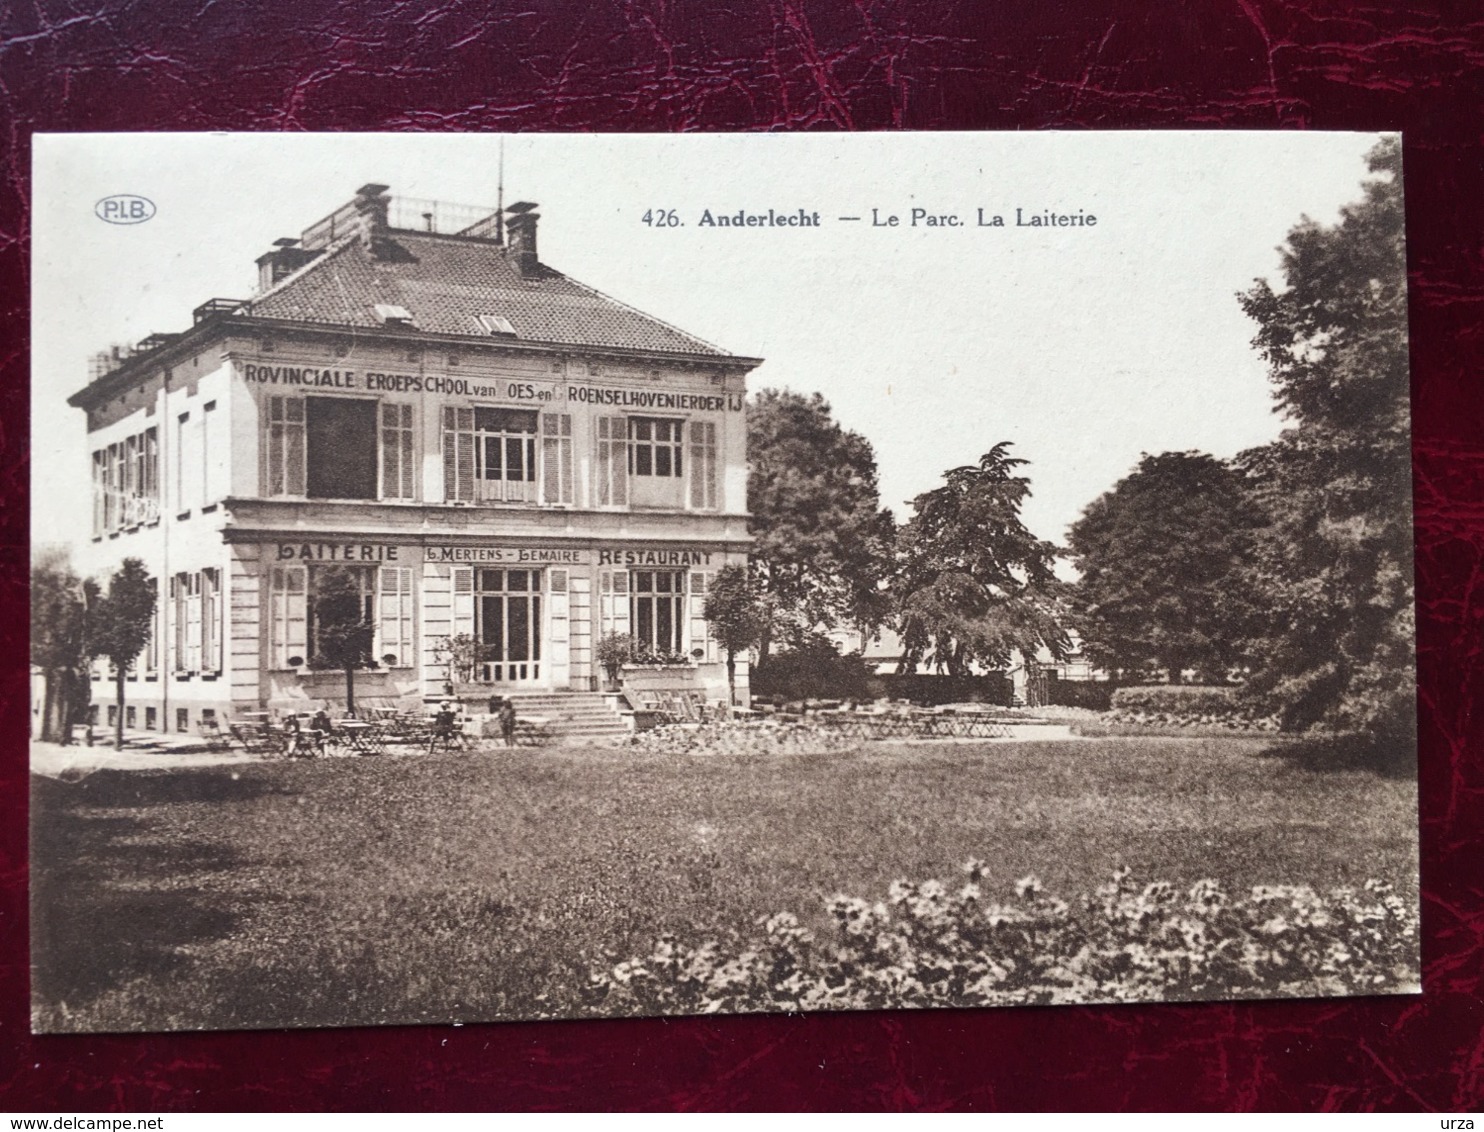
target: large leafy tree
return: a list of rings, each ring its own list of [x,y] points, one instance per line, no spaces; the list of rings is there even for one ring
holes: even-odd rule
[[[770,611],[759,638],[759,665],[765,666],[772,642],[779,635],[802,637],[821,626],[845,624],[867,630],[879,626],[890,610],[882,585],[891,572],[891,548],[895,525],[890,512],[880,507],[877,468],[870,442],[834,421],[829,404],[818,394],[808,397],[789,391],[762,390],[749,405],[749,502],[752,567]]]
[[[1103,667],[1116,670],[1165,669],[1173,683],[1187,667],[1215,679],[1244,661],[1242,643],[1251,616],[1243,572],[1257,520],[1241,473],[1209,455],[1190,451],[1143,456],[1136,470],[1088,506],[1069,532],[1069,544],[1081,578],[1070,594],[1076,625],[1090,657]]]
[[[312,660],[313,667],[343,670],[346,681],[346,710],[349,715],[355,712],[354,674],[356,670],[373,666],[374,629],[359,574],[349,567],[325,567],[316,572],[314,594],[311,605],[317,653]]]
[[[126,675],[150,639],[158,598],[158,585],[139,558],[126,557],[110,579],[106,591],[96,602],[89,618],[88,650],[109,660],[114,674],[116,700],[115,747],[121,749],[123,745]]]
[[[30,661],[43,672],[44,682],[41,740],[71,743],[71,725],[81,714],[90,688],[88,664],[92,654],[88,643],[89,615],[98,598],[97,583],[80,579],[71,566],[65,549],[39,547],[33,558],[30,589],[31,609]]]
[[[1283,287],[1259,280],[1239,301],[1259,328],[1253,343],[1267,361],[1278,407],[1294,424],[1276,443],[1240,457],[1267,520],[1254,555],[1249,582],[1265,608],[1257,633],[1252,691],[1280,713],[1287,726],[1406,733],[1414,726],[1414,637],[1406,301],[1400,142],[1395,138],[1382,141],[1369,155],[1370,178],[1361,200],[1345,208],[1337,225],[1324,226],[1305,218],[1290,232],[1283,250]]]
[[[975,464],[947,471],[944,485],[915,499],[915,513],[898,537],[897,617],[903,645],[902,672],[912,672],[923,662],[952,675],[966,675],[974,664],[1000,668],[1009,663],[1012,650],[1033,657],[1043,645],[1060,658],[1069,644],[1055,613],[1059,585],[1053,573],[1056,551],[1053,545],[1037,538],[1021,522],[1020,508],[1030,493],[1029,480],[1016,471],[1027,462],[1008,455],[1009,443],[999,443]]]

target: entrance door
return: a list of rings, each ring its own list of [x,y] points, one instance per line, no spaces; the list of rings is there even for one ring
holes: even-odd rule
[[[482,647],[478,675],[484,682],[514,684],[537,684],[541,682],[543,625],[541,603],[542,570],[479,569],[476,573],[476,635]]]

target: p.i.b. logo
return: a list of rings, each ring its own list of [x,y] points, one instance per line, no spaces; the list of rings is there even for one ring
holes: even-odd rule
[[[152,218],[156,213],[156,205],[146,197],[133,194],[116,194],[100,199],[95,206],[95,214],[103,221],[118,225],[130,225],[142,223]]]

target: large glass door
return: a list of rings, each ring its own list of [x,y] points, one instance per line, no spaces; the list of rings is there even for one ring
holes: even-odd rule
[[[479,668],[480,680],[492,683],[540,683],[541,674],[543,622],[541,604],[542,570],[479,569],[476,573],[476,630],[481,649]]]

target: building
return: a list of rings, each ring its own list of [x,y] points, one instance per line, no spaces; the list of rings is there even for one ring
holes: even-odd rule
[[[128,722],[147,729],[192,730],[200,719],[343,697],[344,674],[323,667],[317,595],[352,592],[374,627],[374,668],[356,673],[357,697],[437,697],[449,681],[482,689],[592,690],[598,683],[594,644],[606,632],[631,633],[648,652],[684,660],[696,685],[725,681],[701,614],[708,579],[725,564],[746,562],[745,377],[760,361],[733,355],[565,276],[539,260],[535,205],[480,211],[404,200],[371,183],[342,208],[260,256],[256,297],[208,300],[195,309],[192,328],[98,357],[89,384],[68,401],[87,413],[94,535],[81,564],[87,573],[107,575],[128,555],[142,559],[161,586],[154,636],[127,684]],[[451,671],[448,640],[464,634],[479,643],[478,656],[462,671]],[[105,673],[94,702],[112,701]]]

